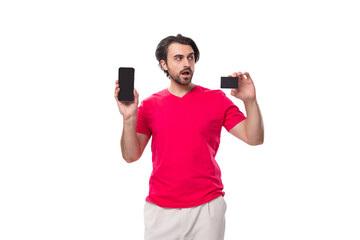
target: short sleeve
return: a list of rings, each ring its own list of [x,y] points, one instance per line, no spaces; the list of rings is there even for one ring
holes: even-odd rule
[[[223,126],[225,127],[227,131],[229,131],[235,126],[242,121],[246,119],[246,117],[232,101],[222,92],[222,100],[224,112],[224,119]]]
[[[141,133],[146,135],[150,137],[152,134],[151,130],[148,125],[147,114],[146,115],[146,110],[144,107],[144,102],[141,102],[141,104],[138,108],[137,117],[137,133]]]

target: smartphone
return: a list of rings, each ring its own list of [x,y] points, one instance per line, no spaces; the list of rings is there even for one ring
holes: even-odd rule
[[[134,76],[135,70],[134,68],[120,67],[119,70],[119,75],[118,79],[120,90],[119,94],[118,95],[118,100],[121,101],[130,102],[134,101]]]
[[[221,77],[221,88],[226,88],[237,89],[238,87],[238,77]]]

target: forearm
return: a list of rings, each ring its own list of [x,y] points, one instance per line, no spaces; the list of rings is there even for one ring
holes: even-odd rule
[[[263,120],[261,114],[260,109],[256,100],[256,99],[250,101],[244,102],[247,118],[245,127],[245,131],[248,143],[248,144],[253,145],[259,145],[263,143],[264,139],[264,131]]]
[[[139,141],[137,137],[136,128],[136,124],[137,118],[130,120],[124,120],[123,125],[123,130],[121,140],[121,147],[122,155],[123,157],[126,162],[130,163],[139,159],[140,155],[140,145]]]

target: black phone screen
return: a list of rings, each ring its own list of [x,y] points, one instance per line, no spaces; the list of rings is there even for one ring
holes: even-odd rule
[[[130,101],[128,102],[134,101],[134,92],[133,94],[134,88],[134,75],[135,69],[133,68],[128,68],[120,67],[119,70],[119,83],[120,91],[118,95],[118,100],[121,101]]]

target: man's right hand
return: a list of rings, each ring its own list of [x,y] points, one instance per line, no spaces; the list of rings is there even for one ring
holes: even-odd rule
[[[119,84],[117,79],[115,83],[116,84],[114,96],[118,106],[119,111],[122,115],[124,119],[125,122],[133,123],[136,122],[137,116],[138,105],[139,95],[134,87],[134,101],[132,102],[120,102],[118,99],[118,94],[120,90]]]

